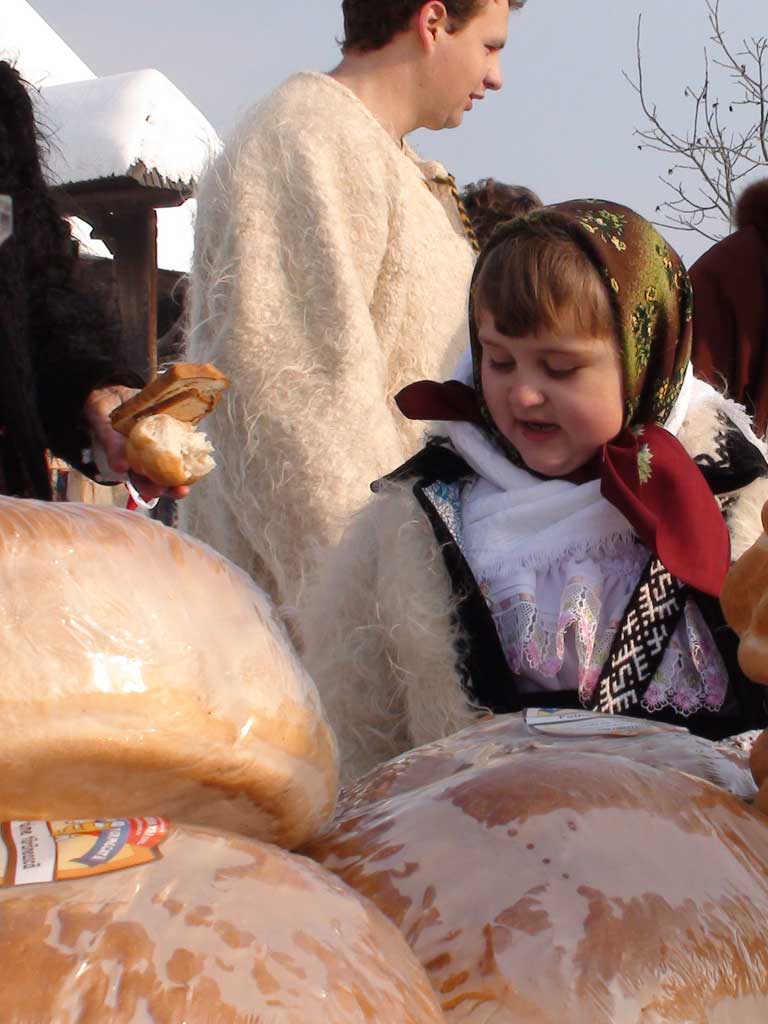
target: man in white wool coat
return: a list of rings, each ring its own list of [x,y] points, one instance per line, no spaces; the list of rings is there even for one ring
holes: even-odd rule
[[[420,159],[403,140],[415,128],[455,128],[487,91],[501,89],[500,54],[506,39],[510,12],[525,0],[343,0],[345,38],[341,63],[332,72],[295,74],[249,111],[200,185],[187,357],[194,362],[212,361],[231,378],[231,392],[207,425],[219,467],[195,488],[182,509],[182,526],[246,569],[290,618],[318,549],[334,544],[348,516],[367,499],[370,482],[403,462],[420,444],[422,427],[399,416],[391,398],[413,379],[444,377],[467,343],[467,293],[474,260],[473,236],[452,180],[440,165]]]

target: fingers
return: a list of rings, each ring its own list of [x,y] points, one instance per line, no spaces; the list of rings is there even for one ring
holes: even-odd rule
[[[188,495],[190,490],[189,486],[181,486],[169,488],[164,487],[156,483],[147,477],[131,472],[130,477],[133,485],[144,500],[148,502],[163,496],[178,499],[182,499]]]
[[[96,389],[90,393],[84,407],[84,417],[89,428],[95,444],[103,449],[111,470],[118,475],[123,475],[128,472],[129,465],[125,457],[126,438],[112,427],[110,413],[118,406],[138,391],[122,386],[111,387]]]
[[[123,436],[111,429],[104,432],[100,438],[97,434],[96,439],[102,446],[106,455],[109,465],[112,471],[119,475],[123,475],[129,471],[130,465],[125,456],[126,440]]]

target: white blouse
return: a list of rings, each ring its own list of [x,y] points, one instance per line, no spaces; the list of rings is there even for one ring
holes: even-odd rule
[[[490,608],[511,671],[530,683],[525,692],[548,692],[577,688],[584,703],[591,698],[626,608],[650,556],[647,549],[632,538],[614,540],[599,554],[565,555],[549,564],[515,568],[513,572],[498,574],[493,581],[476,572],[476,577]],[[649,713],[667,707],[683,715],[721,709],[729,680],[721,656],[695,603],[690,600],[642,702]],[[483,540],[484,520],[472,517],[471,506],[493,487],[480,477],[463,489],[463,548],[471,569]]]

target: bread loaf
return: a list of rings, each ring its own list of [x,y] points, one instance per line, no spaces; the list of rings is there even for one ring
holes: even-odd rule
[[[465,737],[453,753],[450,738],[382,766],[343,795],[335,823],[305,850],[377,904],[399,927],[427,971],[449,1022],[480,1024],[762,1024],[768,1017],[768,947],[764,939],[768,910],[768,823],[737,797],[674,770],[654,768],[626,757],[532,743],[506,752],[489,743],[469,745]]]
[[[0,889],[0,1019],[5,1024],[140,1024],[436,1024],[443,1020],[424,973],[396,929],[370,904],[313,863],[258,841],[179,826],[162,842],[160,860],[93,877]]]
[[[133,428],[126,442],[125,457],[134,471],[165,487],[188,486],[198,481],[215,467],[215,461],[212,456],[213,448],[205,434],[194,429],[190,423],[178,420],[166,414],[158,414],[141,418]]]
[[[750,768],[756,784],[761,786],[768,781],[768,731],[764,731],[757,739],[750,753]]]
[[[215,408],[229,384],[228,378],[215,367],[209,364],[176,363],[167,368],[137,394],[116,408],[110,415],[113,428],[128,437],[140,419],[151,415],[166,414],[182,422],[196,425]]]
[[[726,578],[721,595],[722,609],[729,624],[739,636],[738,660],[743,673],[757,683],[768,684],[768,502],[762,509],[763,532],[756,542],[733,565]],[[754,805],[768,815],[768,733],[764,733],[754,745],[750,759],[753,776],[760,788]]]
[[[749,756],[746,752],[693,735],[683,728],[654,721],[578,711],[550,711],[530,708],[527,712],[490,717],[445,738],[411,750],[366,775],[344,791],[344,806],[348,809],[403,795],[414,789],[421,789],[434,782],[445,782],[452,774],[463,772],[468,766],[481,764],[490,765],[515,753],[551,747],[573,754],[594,753],[628,758],[656,768],[671,768],[700,778],[743,798],[752,798],[756,791]]]
[[[732,566],[726,578],[720,598],[723,612],[730,626],[740,637],[738,660],[743,672],[756,683],[768,684],[768,535],[768,502],[762,509],[763,533],[752,546]]]
[[[0,498],[0,716],[4,737],[0,749],[0,818],[104,818],[119,810],[130,817],[159,814],[177,820],[231,829],[291,847],[310,837],[333,812],[337,785],[337,750],[317,694],[263,594],[244,573],[201,543],[133,513],[119,510]]]

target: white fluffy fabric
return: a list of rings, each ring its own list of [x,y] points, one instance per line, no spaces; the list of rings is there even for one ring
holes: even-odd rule
[[[248,113],[201,185],[191,295],[189,359],[213,362],[231,378],[231,390],[206,425],[220,465],[184,502],[183,525],[251,573],[280,603],[295,604],[316,547],[335,542],[347,517],[366,499],[370,482],[398,465],[420,446],[424,426],[399,416],[391,398],[400,388],[418,378],[444,376],[467,342],[466,309],[473,257],[449,186],[434,180],[445,173],[439,165],[423,163],[396,142],[351,91],[325,74],[305,73],[293,77]]]

